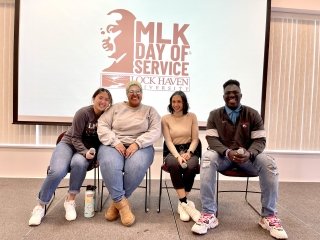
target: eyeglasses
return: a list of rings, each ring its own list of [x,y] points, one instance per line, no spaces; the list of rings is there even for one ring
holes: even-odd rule
[[[132,94],[140,95],[142,93],[141,90],[131,90],[127,93]]]

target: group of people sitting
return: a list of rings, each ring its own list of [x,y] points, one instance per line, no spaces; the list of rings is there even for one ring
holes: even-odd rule
[[[257,111],[240,103],[242,96],[239,81],[230,79],[223,84],[225,106],[211,111],[207,122],[206,137],[208,147],[201,157],[197,150],[199,142],[199,131],[197,118],[194,113],[189,112],[189,104],[185,93],[181,91],[174,92],[170,98],[168,108],[169,113],[161,118],[155,108],[141,103],[143,92],[141,84],[136,81],[130,81],[126,87],[127,101],[112,104],[112,95],[107,89],[103,88],[96,90],[92,97],[92,105],[81,108],[75,114],[72,124],[54,150],[50,162],[50,168],[38,194],[38,203],[34,208],[29,222],[30,226],[39,225],[45,215],[45,207],[50,201],[61,180],[70,172],[69,191],[64,203],[65,211],[65,217],[69,222],[77,218],[75,198],[79,192],[86,175],[88,167],[98,161],[103,178],[112,200],[105,213],[105,218],[109,221],[113,221],[119,218],[124,226],[131,226],[135,221],[135,216],[130,206],[129,198],[142,181],[147,170],[153,162],[154,156],[153,144],[163,135],[168,151],[164,160],[179,200],[177,211],[182,221],[187,221],[191,219],[195,222],[191,230],[198,234],[205,234],[210,229],[218,226],[215,185],[217,171],[222,171],[235,166],[245,171],[259,175],[260,180],[262,209],[259,224],[262,228],[267,229],[274,238],[281,239],[287,239],[288,237],[277,215],[276,205],[278,194],[278,170],[273,158],[263,153],[266,142],[266,137],[262,118]],[[201,158],[200,167],[200,196],[202,207],[201,211],[197,210],[195,203],[187,198],[194,183],[195,177],[199,170],[199,158]]]

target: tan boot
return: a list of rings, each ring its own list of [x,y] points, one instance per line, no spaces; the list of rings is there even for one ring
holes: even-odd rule
[[[112,221],[116,220],[119,216],[119,212],[117,208],[115,206],[115,202],[112,202],[112,203],[109,208],[105,211],[105,216],[106,220],[111,221]]]
[[[127,226],[131,226],[135,221],[135,217],[131,211],[128,200],[125,198],[124,198],[119,202],[115,203],[115,207],[116,207],[120,214],[121,221],[123,225]]]

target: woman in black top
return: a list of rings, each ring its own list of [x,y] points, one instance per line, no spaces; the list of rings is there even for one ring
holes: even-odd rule
[[[70,172],[69,190],[64,205],[66,212],[65,218],[69,221],[76,220],[75,200],[76,194],[78,194],[86,175],[87,170],[90,164],[94,164],[96,153],[100,144],[97,134],[97,121],[101,114],[111,106],[112,102],[112,97],[109,91],[103,88],[99,88],[92,96],[92,100],[93,104],[82,108],[77,111],[73,119],[71,127],[66,132],[61,140],[57,145],[51,157],[50,166],[47,177],[43,183],[38,196],[38,204],[33,210],[32,215],[29,221],[29,225],[39,225],[45,213],[45,205],[49,203],[53,195],[61,180]]]

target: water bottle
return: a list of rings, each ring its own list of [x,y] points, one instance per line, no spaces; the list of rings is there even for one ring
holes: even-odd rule
[[[85,217],[90,218],[94,216],[95,212],[95,192],[96,186],[88,185],[87,185],[85,193],[85,198],[84,215]]]

